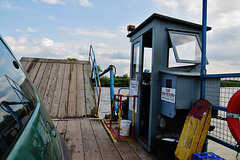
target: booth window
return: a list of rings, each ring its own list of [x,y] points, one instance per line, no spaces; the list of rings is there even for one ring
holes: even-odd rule
[[[139,72],[139,63],[140,49],[140,42],[136,43],[135,43],[133,47],[133,55],[132,62],[133,60],[132,65],[132,78],[136,78]]]
[[[171,66],[173,54],[174,54],[175,60],[177,64],[176,65],[175,63],[176,67],[184,65],[195,64],[200,64],[201,62],[201,51],[200,40],[198,34],[192,33],[181,32],[173,31],[169,31],[170,41],[171,45],[169,49],[169,67],[175,67],[174,65],[172,66]]]

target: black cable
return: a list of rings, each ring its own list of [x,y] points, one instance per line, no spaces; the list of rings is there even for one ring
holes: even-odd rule
[[[237,142],[236,146],[235,147],[237,152],[236,159],[237,160],[238,160],[238,156],[240,151],[240,142]]]

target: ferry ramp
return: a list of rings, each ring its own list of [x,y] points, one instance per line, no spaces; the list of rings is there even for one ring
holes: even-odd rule
[[[49,114],[52,118],[57,129],[62,136],[72,154],[73,160],[95,160],[99,159],[106,160],[118,159],[131,160],[136,160],[140,159],[147,160],[157,159],[155,156],[148,153],[136,141],[126,142],[113,142],[104,128],[100,119],[90,118],[95,115],[97,111],[94,88],[90,81],[91,71],[91,67],[88,61],[65,60],[59,59],[28,58],[23,57],[20,61],[23,67],[29,76],[33,83]]]
[[[74,118],[88,116],[95,116],[97,109],[94,88],[90,81],[91,67],[88,61],[67,60],[57,59],[30,58],[29,58],[22,58],[20,61],[23,67],[29,76],[34,85],[50,116],[55,119],[62,118]]]

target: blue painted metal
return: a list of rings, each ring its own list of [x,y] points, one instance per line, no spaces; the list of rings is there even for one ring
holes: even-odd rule
[[[99,77],[103,76],[104,75],[108,72],[110,71],[110,95],[111,105],[113,103],[114,97],[114,76],[113,69],[115,69],[115,66],[113,65],[108,65],[110,66],[106,69],[100,74],[99,73]],[[118,107],[116,102],[115,101],[114,106],[116,111],[118,112]]]
[[[201,73],[200,71],[201,77],[201,91],[200,96],[203,100],[205,97],[205,83],[204,76],[206,73],[206,40],[207,24],[207,0],[203,0],[203,4],[202,19],[202,51],[201,68]]]
[[[204,78],[221,78],[234,77],[240,77],[240,73],[232,73],[228,74],[216,74],[204,75]]]
[[[228,143],[226,143],[226,142],[216,138],[217,137],[215,137],[208,135],[207,134],[207,138],[220,144],[224,146],[233,150],[237,151],[235,146]]]
[[[123,88],[119,88],[118,93],[119,95],[120,93],[120,91],[124,89],[128,89],[129,90],[131,88],[127,87],[121,87]]]
[[[89,54],[92,64],[92,68],[91,79],[93,78],[93,74],[94,76],[96,86],[97,96],[99,96],[98,86],[98,82],[100,82],[99,74],[98,71],[97,64],[94,51],[92,45],[90,47],[90,54],[89,52],[90,56]]]
[[[113,70],[113,66],[111,66],[110,73],[110,91],[111,105],[113,103],[114,97],[114,77]],[[115,100],[114,105],[115,111],[118,112],[118,107],[116,102]]]
[[[222,111],[226,111],[228,109],[226,107],[216,106],[213,105],[213,109]]]
[[[8,102],[4,101],[0,104],[1,106],[5,106],[3,107],[7,109],[7,110],[13,117],[17,122],[19,126],[19,129],[23,128],[23,125],[21,121],[18,116],[9,105]]]

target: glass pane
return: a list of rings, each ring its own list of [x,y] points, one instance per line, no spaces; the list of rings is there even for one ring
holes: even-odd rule
[[[173,48],[169,48],[169,52],[168,67],[170,68],[179,67],[193,65],[193,63],[181,63],[177,62],[175,57],[174,54]]]
[[[171,33],[173,39],[175,46],[177,52],[176,54],[178,55],[178,59],[184,61],[191,61],[196,63],[200,63],[201,61],[201,51],[196,35],[189,35],[177,33]]]
[[[4,155],[11,146],[21,132],[24,127],[28,121],[37,103],[37,99],[33,90],[30,83],[12,55],[0,39],[0,138],[0,158]]]
[[[146,72],[149,73],[147,72],[151,73],[152,61],[152,48],[150,48],[144,47],[144,55],[143,68],[143,72]]]
[[[139,42],[135,44],[134,45],[133,56],[132,71],[132,78],[136,78],[138,76],[139,70],[139,62],[140,48],[140,42]]]

